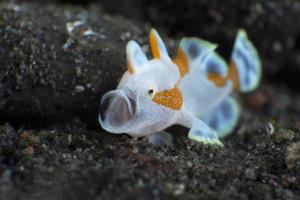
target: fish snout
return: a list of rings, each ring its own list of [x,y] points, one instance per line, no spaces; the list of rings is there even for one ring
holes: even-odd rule
[[[99,121],[102,127],[106,130],[113,133],[123,133],[126,127],[134,117],[137,111],[137,99],[135,93],[128,89],[118,89],[109,92],[103,95],[101,99],[101,103],[99,113]]]

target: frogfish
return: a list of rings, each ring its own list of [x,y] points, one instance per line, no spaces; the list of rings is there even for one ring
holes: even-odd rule
[[[213,145],[224,145],[219,140],[233,131],[238,121],[240,110],[240,105],[234,97],[235,92],[249,92],[254,90],[259,84],[261,77],[261,63],[256,49],[243,29],[238,30],[230,60],[228,64],[215,50],[217,45],[202,39],[194,37],[189,37],[181,39],[175,58],[171,58],[164,43],[156,30],[152,29],[149,36],[149,40],[153,58],[149,60],[139,44],[132,40],[128,42],[126,48],[127,70],[123,75],[116,89],[105,93],[101,99],[101,110],[99,114],[99,121],[102,128],[111,133],[116,134],[125,133],[133,137],[147,136],[150,143],[157,144],[166,144],[172,136],[164,130],[174,124],[179,124],[189,129],[188,138],[195,141]]]

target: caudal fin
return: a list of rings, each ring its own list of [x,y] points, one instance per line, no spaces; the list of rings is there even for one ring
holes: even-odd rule
[[[234,88],[242,92],[249,92],[255,89],[258,85],[260,81],[262,73],[261,62],[259,57],[257,51],[252,43],[248,38],[246,33],[242,28],[238,33],[235,41],[230,63],[229,66],[229,72],[228,76],[233,82]]]
[[[238,121],[240,111],[240,107],[238,103],[233,97],[229,96],[224,99],[221,103],[216,106],[209,112],[203,116],[203,121],[207,123],[209,126],[217,132],[219,137],[224,137],[231,133],[236,126]]]

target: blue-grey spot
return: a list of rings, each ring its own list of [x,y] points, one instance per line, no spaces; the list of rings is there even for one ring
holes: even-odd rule
[[[215,117],[211,119],[210,118],[209,125],[210,127],[216,131],[220,130],[219,129],[219,125],[220,123],[219,122],[219,118]]]
[[[233,112],[233,107],[230,101],[224,101],[221,105],[222,109],[222,113],[225,119],[230,119],[232,118],[234,113]]]
[[[239,49],[236,50],[237,57],[241,59],[241,60],[244,64],[247,72],[253,70],[253,68],[251,64],[251,61],[249,61],[249,56],[244,53],[243,50]]]
[[[219,63],[218,63],[215,61],[211,59],[210,58],[207,62],[207,72],[210,73],[222,74],[222,71],[220,66]]]
[[[251,78],[250,78],[250,74],[247,75],[246,77],[245,76],[243,81],[245,86],[246,85],[249,86],[251,84]],[[249,73],[249,72],[248,72]]]
[[[190,57],[192,60],[195,59],[200,55],[201,51],[198,44],[194,42],[190,42],[192,43],[189,43],[188,49],[188,53]]]

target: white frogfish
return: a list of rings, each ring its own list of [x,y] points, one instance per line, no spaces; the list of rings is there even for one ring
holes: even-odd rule
[[[111,133],[117,134],[126,133],[131,136],[135,137],[148,136],[151,143],[158,144],[166,144],[170,139],[171,135],[163,130],[170,126],[176,124],[189,128],[188,137],[193,140],[207,144],[223,145],[219,139],[231,133],[237,124],[240,111],[240,106],[232,95],[235,92],[250,92],[257,87],[261,77],[261,63],[255,48],[248,38],[244,29],[238,32],[229,64],[225,62],[215,50],[217,45],[201,39],[193,37],[183,38],[180,43],[175,58],[171,59],[163,42],[156,30],[152,29],[149,38],[153,59],[149,60],[139,45],[134,41],[129,41],[126,48],[127,64],[127,70],[123,75],[116,89],[108,92],[101,97],[101,110],[99,116],[99,121],[103,129]]]

